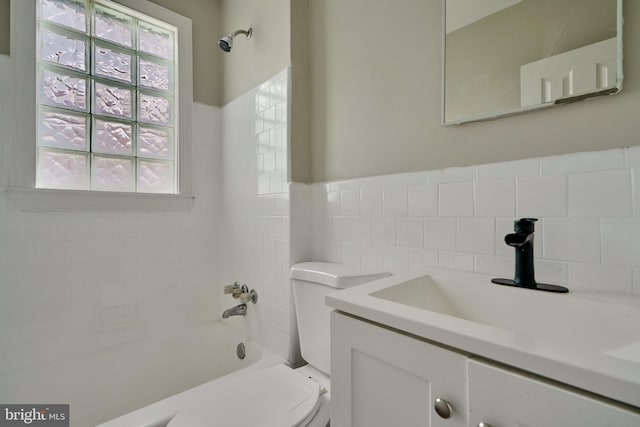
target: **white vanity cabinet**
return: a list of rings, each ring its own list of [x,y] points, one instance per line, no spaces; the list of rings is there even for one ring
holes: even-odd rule
[[[498,427],[640,427],[640,411],[552,382],[477,360],[469,355],[432,344],[425,340],[334,311],[331,315],[331,427],[387,427],[391,426]],[[452,415],[448,419],[438,415],[434,406],[436,398],[449,403]],[[441,409],[449,409],[441,402]]]
[[[338,313],[333,311],[331,318],[331,427],[388,427],[392,426],[413,427],[466,427],[468,414],[466,390],[466,357],[418,339]],[[441,409],[446,417],[447,403],[451,406],[450,418],[443,418],[435,412],[434,401],[441,398]]]
[[[602,427],[606,426],[617,427],[640,427],[640,412],[634,412],[604,399],[599,399],[564,386],[555,384],[475,360],[468,360],[468,386],[469,394],[470,426],[483,425],[489,427],[510,427],[514,426],[539,427]]]

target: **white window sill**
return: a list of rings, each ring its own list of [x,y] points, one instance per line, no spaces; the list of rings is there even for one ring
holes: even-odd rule
[[[141,212],[187,212],[193,208],[195,197],[190,195],[128,193],[83,191],[27,188],[17,187],[8,187],[6,193],[7,201],[18,210],[25,211],[108,211]]]

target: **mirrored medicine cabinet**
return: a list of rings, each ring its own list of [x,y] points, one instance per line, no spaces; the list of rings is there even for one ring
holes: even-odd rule
[[[447,125],[494,119],[598,96],[618,93],[622,86],[622,0],[445,0],[444,17],[443,124]]]

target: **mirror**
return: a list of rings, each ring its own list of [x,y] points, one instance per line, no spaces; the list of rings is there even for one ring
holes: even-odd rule
[[[622,0],[445,0],[445,36],[443,108],[443,121],[445,125],[493,119],[597,96],[617,93],[622,86]]]

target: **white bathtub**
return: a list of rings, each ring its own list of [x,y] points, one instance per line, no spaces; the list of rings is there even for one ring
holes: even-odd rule
[[[83,356],[54,364],[0,376],[0,403],[55,403],[70,404],[70,427],[89,427],[115,418],[148,405],[152,406],[107,423],[103,427],[125,426],[130,427],[145,425],[146,421],[135,422],[152,416],[161,419],[177,412],[183,400],[192,391],[170,397],[238,370],[253,366],[265,366],[282,362],[281,358],[264,351],[260,346],[248,341],[223,322],[215,322],[208,325],[178,332],[166,337],[148,340],[115,347],[109,350]],[[246,358],[240,361],[236,355],[236,345],[242,341],[246,348]],[[152,404],[168,398],[164,403]]]
[[[284,362],[282,358],[264,349],[258,344],[243,339],[230,328],[220,321],[210,326],[186,332],[149,344],[148,348],[137,349],[133,364],[130,357],[123,356],[118,358],[125,367],[126,373],[120,372],[117,380],[110,380],[112,384],[119,383],[117,394],[112,395],[113,400],[102,402],[110,411],[109,417],[104,417],[98,422],[113,418],[97,427],[163,427],[185,406],[202,396],[206,396],[207,389],[215,381],[223,381],[241,370],[256,369]],[[244,360],[237,359],[236,346],[241,342],[245,344],[246,356]],[[72,425],[96,425],[94,424],[77,424],[72,421]],[[117,369],[118,361],[112,366]]]

